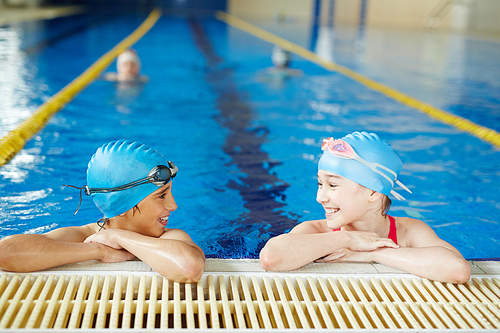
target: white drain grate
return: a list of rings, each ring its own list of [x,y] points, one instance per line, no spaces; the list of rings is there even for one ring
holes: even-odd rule
[[[69,330],[134,328],[139,329],[194,329],[225,330],[246,328],[252,330],[337,329],[448,330],[500,329],[500,280],[496,278],[473,278],[468,284],[458,285],[433,282],[424,279],[405,277],[359,277],[316,275],[257,275],[205,274],[200,282],[192,284],[174,283],[153,273],[140,275],[111,275],[85,274],[1,274],[0,279],[0,329],[40,329],[65,329]]]

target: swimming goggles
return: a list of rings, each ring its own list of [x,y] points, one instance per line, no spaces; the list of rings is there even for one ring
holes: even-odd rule
[[[327,139],[324,139],[321,148],[324,151],[328,149],[330,154],[337,157],[345,159],[352,159],[366,166],[376,173],[382,176],[389,181],[392,187],[394,187],[394,183],[398,184],[401,187],[408,192],[412,193],[406,186],[397,179],[397,173],[390,169],[378,163],[366,161],[366,160],[362,158],[356,153],[351,145],[343,140],[339,139],[335,140],[331,137]],[[398,200],[405,200],[405,198],[398,193],[391,189],[390,193]],[[387,173],[394,175],[394,180],[389,177]]]
[[[160,187],[165,185],[177,175],[178,169],[173,162],[167,160],[168,166],[163,165],[159,165],[150,170],[147,176],[145,177],[129,183],[115,187],[107,188],[91,188],[87,185],[80,187],[75,186],[71,185],[63,185],[63,186],[76,188],[80,190],[80,202],[78,207],[74,215],[78,212],[81,204],[81,191],[83,190],[87,196],[89,196],[95,193],[107,193],[125,190],[147,183],[151,183]]]
[[[91,188],[86,185],[83,187],[86,195],[90,195],[96,193],[106,193],[120,191],[125,190],[144,184],[148,183],[152,183],[158,186],[164,186],[172,179],[177,175],[178,169],[172,161],[168,161],[169,166],[159,165],[150,170],[147,176],[138,180],[122,185],[116,187],[108,188]]]

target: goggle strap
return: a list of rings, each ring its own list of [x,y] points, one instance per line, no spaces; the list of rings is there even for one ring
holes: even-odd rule
[[[412,191],[406,187],[403,183],[398,180],[396,180],[396,182],[399,186],[405,190],[410,193],[412,193]]]
[[[403,201],[406,199],[404,197],[395,191],[393,190],[392,189],[390,193],[398,200]]]
[[[395,183],[397,184],[406,191],[410,193],[412,193],[402,182],[397,179],[397,175],[393,170],[389,169],[386,167],[377,163],[373,163],[371,164],[375,167],[373,168],[379,167],[389,172],[395,176]],[[376,170],[372,169],[372,170],[381,175],[391,182],[392,187],[394,187],[394,182],[385,174],[378,170]],[[393,190],[392,191],[392,188],[390,193],[394,195],[398,200],[405,200],[405,198]]]
[[[366,166],[376,173],[382,176],[390,182],[392,187],[394,187],[394,182],[406,191],[412,193],[404,184],[397,179],[397,174],[392,170],[378,163],[374,163],[366,161],[354,152],[354,155],[351,157],[339,154],[334,154],[335,156],[340,157],[346,159],[353,159]],[[391,193],[399,200],[404,200],[406,199],[392,189],[390,193]],[[394,176],[395,180],[390,179],[388,175],[377,169],[378,168],[382,169],[390,173]]]
[[[391,187],[395,186],[394,185],[394,182],[388,175],[377,169],[377,167],[378,167],[389,172],[394,175],[396,174],[391,170],[380,164],[376,163],[372,163],[367,161],[363,159],[358,155],[356,155],[352,158],[364,165],[368,167],[373,171],[378,174],[382,176],[391,183]]]
[[[394,175],[395,178],[394,181],[397,184],[406,191],[410,193],[412,193],[402,182],[397,179],[397,174],[392,170],[384,166],[377,163],[373,163],[376,167],[380,167]],[[394,186],[393,183],[392,185]]]
[[[85,190],[86,192],[86,186],[79,187],[71,185],[64,185],[62,186],[75,188],[80,190],[79,193],[79,204],[76,211],[75,210],[74,217],[78,212],[82,202],[82,190]]]
[[[119,191],[124,190],[140,185],[147,183],[149,183],[148,179],[147,177],[136,181],[123,185],[111,188],[88,188],[88,191],[86,191],[86,194],[89,195],[93,193],[105,193]]]

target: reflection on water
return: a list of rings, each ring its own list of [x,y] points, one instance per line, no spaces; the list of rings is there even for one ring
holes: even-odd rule
[[[4,136],[17,125],[31,114],[31,109],[27,106],[30,102],[31,92],[31,87],[25,82],[29,72],[25,55],[20,51],[21,41],[21,31],[6,26],[0,28],[0,137]]]
[[[30,170],[36,170],[40,163],[44,158],[39,156],[40,150],[39,148],[33,148],[29,149],[24,149],[19,152],[9,163],[5,165],[0,168],[0,174],[6,181],[14,183],[23,183],[28,176]]]
[[[50,189],[46,189],[35,191],[22,192],[14,196],[7,196],[0,198],[0,202],[6,202],[14,204],[19,203],[27,203],[45,198],[52,192],[52,189],[48,188]]]
[[[131,81],[115,82],[114,84],[116,91],[115,97],[113,102],[116,106],[117,111],[121,113],[127,114],[133,111],[133,104],[137,101],[137,97],[140,95],[144,88],[145,84],[144,82]]]

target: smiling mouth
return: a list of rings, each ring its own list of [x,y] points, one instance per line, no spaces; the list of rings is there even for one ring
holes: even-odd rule
[[[160,217],[158,218],[158,222],[164,225],[165,225],[169,222],[168,221],[169,216],[165,216],[167,217]]]
[[[326,215],[327,216],[331,216],[339,211],[341,209],[335,208],[327,208],[329,209],[325,209]]]

